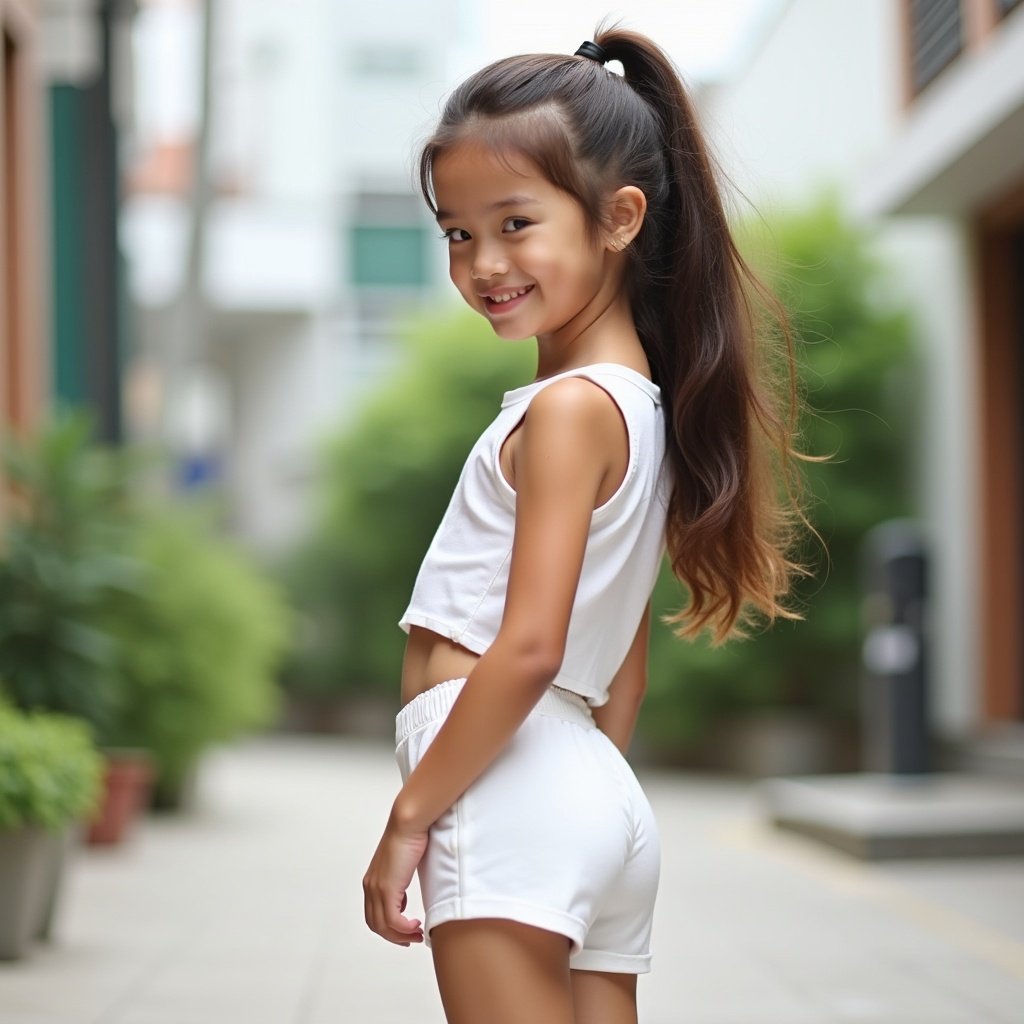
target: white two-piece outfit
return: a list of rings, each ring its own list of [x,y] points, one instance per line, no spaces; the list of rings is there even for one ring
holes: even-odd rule
[[[570,968],[636,974],[650,970],[650,932],[660,864],[659,839],[650,806],[625,758],[594,722],[590,709],[608,701],[608,687],[629,650],[647,604],[663,555],[668,490],[664,419],[658,387],[632,369],[611,362],[573,369],[505,393],[500,412],[471,450],[450,503],[420,569],[401,627],[423,626],[480,655],[494,642],[503,614],[514,528],[516,494],[502,473],[498,459],[505,440],[525,416],[530,400],[547,385],[566,377],[586,377],[606,391],[617,405],[628,430],[630,462],[617,491],[593,513],[560,673],[502,752],[454,805],[431,826],[427,850],[418,870],[425,911],[424,933],[451,919],[506,918],[566,935],[571,941]],[[396,718],[396,756],[404,781],[436,735],[466,680],[457,678],[433,687],[407,703]]]

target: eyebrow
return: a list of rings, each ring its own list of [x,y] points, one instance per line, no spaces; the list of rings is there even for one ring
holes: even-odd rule
[[[486,208],[488,212],[514,206],[534,205],[538,205],[540,201],[527,195],[512,195],[489,204]],[[436,213],[436,220],[449,219],[453,218],[454,214],[442,209],[438,209]]]

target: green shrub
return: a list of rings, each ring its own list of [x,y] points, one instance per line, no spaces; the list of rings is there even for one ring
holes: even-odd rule
[[[57,830],[72,821],[92,813],[98,803],[101,788],[103,759],[93,745],[88,726],[80,720],[69,716],[38,711],[26,713],[0,702],[0,830],[34,824]]]
[[[148,579],[144,594],[112,599],[104,611],[104,628],[115,640],[115,654],[112,669],[117,707],[104,741],[112,745],[144,745],[154,752],[159,768],[160,786],[172,790],[180,784],[202,749],[273,721],[279,706],[279,690],[274,673],[288,639],[289,617],[279,593],[246,558],[213,532],[200,515],[179,509],[172,515],[147,515],[134,534],[131,555],[147,569]]]
[[[403,638],[396,624],[407,604],[418,566],[446,507],[463,462],[478,435],[497,413],[503,391],[531,380],[535,367],[532,345],[499,341],[481,317],[466,310],[418,326],[406,336],[407,358],[401,369],[372,397],[351,426],[328,444],[324,457],[324,486],[316,527],[287,574],[301,616],[298,647],[286,674],[291,689],[317,693],[379,688],[394,693],[401,665]]]
[[[73,416],[55,420],[31,440],[7,444],[4,471],[17,501],[6,525],[0,569],[0,688],[19,708],[67,712],[89,722],[101,746],[148,746],[156,756],[161,790],[174,792],[204,746],[273,720],[280,695],[274,673],[286,643],[290,620],[276,589],[195,511],[179,505],[157,511],[138,494],[143,455],[133,450],[109,450],[92,443],[88,418]]]
[[[134,465],[124,456],[92,445],[89,421],[79,415],[56,420],[31,440],[6,442],[3,467],[7,483],[17,500],[7,521],[0,559],[0,673],[8,696],[23,709],[41,708],[78,715],[102,731],[109,721],[114,699],[110,669],[114,652],[111,639],[99,626],[100,609],[113,593],[134,594],[141,584],[141,567],[124,554],[131,525],[127,489]]]
[[[811,537],[805,537],[800,558],[814,570],[814,577],[797,582],[793,603],[805,613],[804,622],[779,622],[770,631],[713,651],[705,643],[681,644],[666,627],[653,629],[649,691],[639,728],[654,745],[666,747],[698,740],[715,721],[744,710],[784,706],[814,710],[837,721],[852,724],[858,715],[861,623],[860,545],[865,532],[879,521],[909,513],[907,456],[914,415],[910,318],[888,283],[894,275],[873,255],[871,235],[843,219],[835,194],[825,194],[814,206],[777,217],[771,222],[772,249],[755,236],[750,226],[739,232],[743,252],[787,307],[798,342],[799,385],[807,404],[801,423],[801,451],[834,456],[828,463],[805,464],[809,517],[827,545],[827,552]],[[664,572],[654,593],[656,614],[665,615],[684,603],[681,588]]]
[[[807,615],[803,623],[784,622],[760,636],[716,650],[676,640],[668,628],[657,623],[652,632],[649,693],[640,725],[652,747],[679,747],[699,739],[717,719],[745,710],[783,705],[810,708],[848,720],[855,713],[859,652],[858,546],[865,531],[877,522],[908,511],[906,449],[913,408],[904,390],[909,366],[909,317],[885,292],[891,272],[875,260],[869,235],[844,220],[835,197],[826,196],[810,208],[778,217],[771,223],[775,252],[758,247],[748,230],[743,250],[790,310],[797,341],[801,388],[810,406],[801,423],[803,452],[835,455],[829,464],[806,466],[811,519],[827,544],[830,562],[817,542],[808,537],[801,557],[816,570],[813,578],[799,583],[794,601]],[[484,321],[469,314],[415,330],[406,367],[374,396],[363,412],[327,449],[325,496],[319,520],[289,579],[303,618],[303,642],[289,670],[292,686],[316,690],[395,689],[403,646],[395,625],[408,600],[415,575],[471,445],[496,412],[503,390],[531,379],[533,345],[510,346],[494,338]],[[655,588],[654,605],[658,617],[680,607],[685,596],[666,571]]]

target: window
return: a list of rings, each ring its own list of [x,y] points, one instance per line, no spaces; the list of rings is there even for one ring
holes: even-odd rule
[[[963,27],[959,0],[909,0],[910,49],[914,92],[920,91],[940,73],[963,48]]]
[[[356,285],[417,286],[425,284],[427,279],[426,231],[420,227],[366,226],[357,225],[353,232],[353,281]]]
[[[361,287],[419,287],[429,283],[429,233],[422,219],[421,200],[410,194],[363,193],[356,198],[354,223],[350,230],[350,262],[352,283]]]

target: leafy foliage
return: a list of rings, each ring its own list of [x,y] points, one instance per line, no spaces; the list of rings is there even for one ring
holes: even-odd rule
[[[157,511],[138,496],[137,472],[145,463],[138,453],[103,449],[91,442],[89,420],[76,416],[55,421],[31,441],[10,445],[4,467],[18,502],[8,522],[0,567],[0,689],[21,709],[44,709],[76,715],[90,723],[100,744],[142,746],[155,752],[160,788],[174,790],[203,747],[272,720],[279,696],[274,672],[287,642],[290,622],[281,596],[247,559],[229,546],[197,511],[180,506]]]
[[[288,639],[290,622],[285,606],[275,588],[221,538],[217,537],[199,514],[179,509],[173,516],[150,514],[141,521],[132,538],[131,556],[148,569],[147,585],[144,594],[111,598],[103,612],[103,627],[113,640],[115,651],[110,671],[118,701],[105,740],[114,745],[143,745],[153,750],[159,769],[159,785],[174,790],[204,747],[273,721],[278,709],[279,693],[274,673]]]
[[[30,441],[8,443],[3,466],[18,503],[8,523],[0,569],[0,672],[7,693],[21,708],[42,708],[79,715],[101,730],[110,722],[114,699],[109,669],[114,652],[110,638],[97,624],[101,607],[112,593],[137,594],[142,582],[143,568],[123,553],[130,533],[126,491],[135,466],[127,457],[92,446],[88,419],[75,415],[57,421]]]
[[[39,711],[26,713],[0,702],[0,829],[10,829],[31,823],[56,830],[69,822],[92,812],[98,804],[101,786],[103,759],[93,745],[88,726],[78,718]]]
[[[670,745],[698,738],[715,720],[744,709],[784,706],[814,709],[849,723],[857,714],[860,634],[860,545],[865,532],[879,521],[909,513],[907,453],[914,409],[909,315],[887,291],[889,272],[873,254],[870,235],[844,220],[836,196],[826,193],[810,208],[781,216],[772,222],[773,248],[755,236],[752,224],[738,232],[745,255],[786,307],[797,343],[799,389],[805,402],[800,428],[803,453],[832,456],[827,462],[804,464],[808,517],[826,545],[807,535],[799,557],[815,571],[812,578],[797,582],[791,603],[805,614],[804,622],[780,622],[767,632],[712,652],[704,642],[681,645],[664,629],[653,630],[649,694],[641,718],[641,729],[654,744]],[[665,573],[655,591],[655,610],[663,615],[682,604],[681,590]]]
[[[836,197],[826,195],[810,208],[779,217],[771,226],[774,251],[758,241],[750,227],[738,232],[745,255],[789,310],[796,340],[800,390],[808,403],[801,421],[803,452],[833,456],[828,463],[807,465],[808,514],[828,550],[808,535],[800,556],[816,573],[798,584],[793,601],[807,617],[722,649],[678,642],[667,627],[655,626],[652,638],[649,693],[640,725],[651,747],[677,747],[700,738],[715,720],[744,709],[784,705],[811,708],[848,720],[855,712],[859,651],[858,547],[864,532],[878,521],[908,512],[907,471],[903,455],[914,409],[908,390],[910,326],[908,316],[887,294],[888,270],[874,259],[870,237],[844,220]],[[289,671],[292,687],[318,691],[394,688],[403,647],[394,625],[406,605],[416,572],[473,440],[494,416],[502,391],[528,379],[532,346],[509,347],[493,339],[483,323],[467,314],[412,333],[407,365],[326,450],[325,499],[316,531],[292,568],[291,585],[304,615],[303,644]],[[654,607],[659,617],[681,606],[684,594],[666,571],[655,590]]]
[[[534,368],[531,346],[497,342],[486,323],[466,310],[413,329],[405,339],[409,351],[402,368],[363,408],[351,427],[329,442],[324,453],[324,495],[316,529],[287,574],[302,617],[298,650],[286,673],[292,689],[316,693],[381,686],[392,692],[400,670],[403,641],[396,624],[406,606],[418,566],[447,505],[464,460],[476,438],[496,413],[503,391],[529,380]]]

